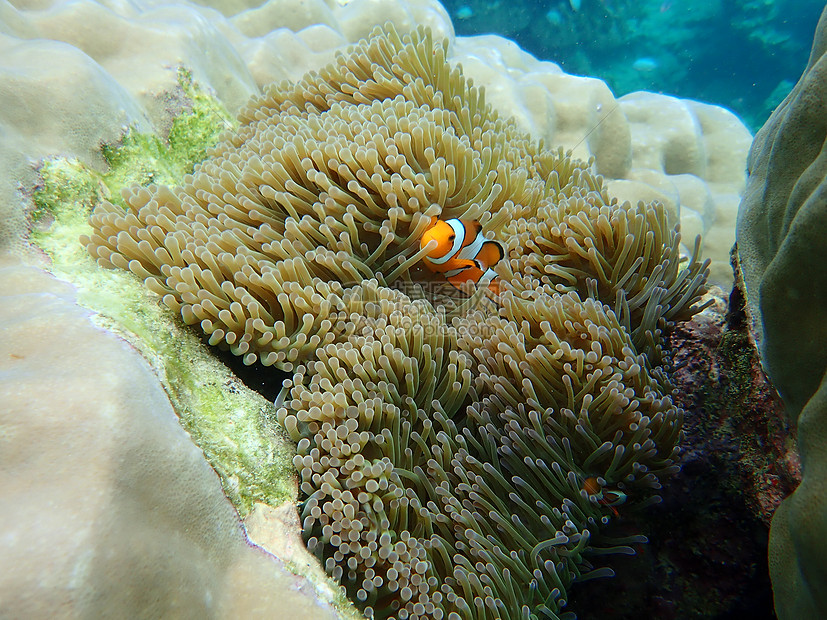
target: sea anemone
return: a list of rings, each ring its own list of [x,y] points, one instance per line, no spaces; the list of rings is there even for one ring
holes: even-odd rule
[[[597,550],[628,552],[623,540],[611,542],[603,532],[619,508],[650,503],[662,477],[673,470],[682,414],[670,400],[668,334],[674,322],[692,316],[704,291],[708,264],[678,256],[679,234],[667,226],[664,209],[656,204],[621,205],[611,199],[590,166],[532,140],[485,103],[484,93],[447,62],[447,42],[435,43],[425,27],[403,37],[390,27],[375,32],[326,67],[294,84],[275,84],[241,110],[239,131],[227,133],[179,187],[135,187],[124,194],[126,209],[105,201],[90,216],[94,232],[83,243],[101,265],[131,270],[188,324],[199,325],[208,341],[244,358],[293,372],[277,400],[278,419],[296,442],[304,535],[309,547],[369,616],[407,618],[561,617],[573,581],[610,573],[587,559]],[[496,265],[502,286],[498,300],[484,287],[466,299],[460,291],[436,292],[441,276],[422,268],[421,234],[435,217],[472,219],[507,248],[506,258]]]

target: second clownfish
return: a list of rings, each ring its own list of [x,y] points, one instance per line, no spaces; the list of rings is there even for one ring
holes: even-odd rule
[[[595,477],[590,477],[585,480],[581,488],[589,495],[595,498],[599,504],[606,506],[613,512],[616,517],[620,516],[614,507],[625,502],[627,498],[626,494],[619,490],[615,490],[603,487]]]
[[[498,241],[486,239],[482,232],[482,227],[478,221],[455,218],[444,220],[434,218],[433,224],[422,234],[421,245],[423,249],[434,239],[437,243],[424,259],[425,265],[433,272],[443,274],[448,282],[458,289],[465,290],[466,282],[472,282],[476,285],[486,285],[496,294],[499,290],[495,272],[492,268],[504,255],[504,249]]]

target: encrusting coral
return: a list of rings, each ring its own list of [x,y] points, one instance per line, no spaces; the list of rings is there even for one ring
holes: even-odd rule
[[[592,554],[630,551],[624,540],[612,540],[603,532],[615,512],[651,503],[660,478],[672,470],[683,414],[670,400],[668,336],[673,321],[691,317],[704,290],[708,263],[678,257],[679,238],[659,205],[617,205],[587,165],[533,141],[485,103],[483,93],[446,61],[447,42],[435,43],[426,28],[402,37],[392,29],[377,31],[327,67],[295,84],[276,84],[241,111],[239,131],[226,134],[179,187],[134,188],[125,194],[126,210],[104,201],[91,215],[94,233],[83,241],[101,265],[132,270],[189,324],[199,324],[211,344],[227,347],[249,364],[259,362],[293,372],[277,401],[279,420],[297,443],[304,534],[309,547],[369,616],[454,618],[565,617],[566,593],[574,581],[611,573],[592,564]],[[508,249],[497,269],[502,283],[498,300],[486,289],[457,300],[433,292],[440,277],[421,267],[420,237],[434,217],[475,219]]]

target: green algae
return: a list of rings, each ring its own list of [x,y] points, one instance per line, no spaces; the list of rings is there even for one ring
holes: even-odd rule
[[[120,190],[132,184],[165,183],[174,185],[200,161],[232,120],[223,105],[196,85],[188,72],[180,69],[176,98],[186,100],[181,113],[172,120],[167,140],[128,129],[119,142],[101,147],[110,170],[102,174],[74,159],[56,158],[43,162],[39,169],[40,181],[32,193],[33,204],[31,241],[50,257],[52,273],[73,283],[78,289],[79,302],[97,313],[96,322],[124,337],[143,354],[158,375],[183,425],[217,472],[225,492],[242,517],[248,515],[256,501],[275,506],[285,501],[295,501],[294,448],[275,422],[274,404],[247,388],[213,356],[201,339],[144,287],[140,279],[130,273],[100,268],[88,255],[78,238],[92,232],[87,220],[91,210],[101,199],[119,200]]]
[[[110,192],[109,200],[124,207],[119,190],[132,185],[148,185],[152,183],[170,185],[177,185],[186,174],[191,173],[195,164],[205,159],[208,148],[218,142],[219,137],[225,129],[235,128],[236,122],[220,101],[206,93],[193,81],[191,72],[179,67],[177,89],[166,98],[174,102],[173,107],[181,107],[180,113],[172,118],[166,141],[154,134],[143,134],[130,128],[117,143],[103,145],[101,151],[110,169],[101,179]]]
[[[68,202],[77,203],[77,208],[89,211],[107,192],[100,176],[92,172],[76,159],[56,159],[44,162],[39,169],[41,182],[32,194],[34,208],[30,215],[33,222],[38,223],[55,218],[57,214],[55,210],[62,210],[62,206]]]

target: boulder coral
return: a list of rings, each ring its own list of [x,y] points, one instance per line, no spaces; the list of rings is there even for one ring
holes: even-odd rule
[[[827,104],[827,10],[819,21],[808,65],[796,86],[757,134],[748,158],[749,180],[746,194],[740,208],[737,239],[739,266],[765,368],[785,402],[791,422],[797,427],[803,474],[802,484],[779,508],[773,517],[770,539],[770,561],[776,611],[780,618],[822,618],[827,612],[827,595],[823,587],[827,580],[827,493],[824,474],[827,467],[827,384],[824,379],[827,362],[825,315],[827,308],[827,254],[825,242],[827,215],[827,167],[824,117]]]
[[[229,131],[179,186],[134,187],[124,193],[125,208],[104,200],[90,216],[93,232],[82,240],[99,265],[132,271],[188,324],[197,325],[208,340],[245,360],[292,372],[277,400],[278,418],[297,444],[296,465],[304,498],[300,509],[307,546],[369,616],[407,618],[567,617],[567,594],[574,582],[611,573],[597,561],[601,553],[629,553],[639,538],[613,539],[608,533],[613,515],[653,503],[662,478],[673,470],[682,415],[671,399],[669,337],[673,325],[700,310],[710,264],[678,255],[680,239],[661,205],[617,203],[588,165],[536,141],[487,103],[483,92],[447,61],[448,41],[435,41],[426,27],[404,36],[387,26],[299,82],[274,84],[241,109],[238,131]],[[439,277],[421,268],[420,234],[435,216],[479,219],[485,232],[503,242],[509,255],[498,267],[503,291],[497,300],[484,288],[467,298],[439,288]]]
[[[4,618],[67,617],[249,617],[334,619],[344,617],[310,581],[287,570],[282,562],[250,545],[234,508],[223,492],[218,477],[182,426],[152,367],[125,341],[94,323],[101,320],[77,303],[77,288],[15,258],[3,258],[0,262],[0,422],[0,485],[4,491],[0,521],[3,533],[0,597]],[[281,501],[291,500],[287,490]]]

